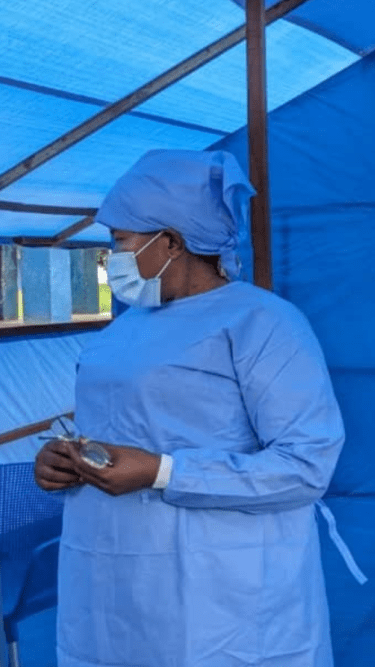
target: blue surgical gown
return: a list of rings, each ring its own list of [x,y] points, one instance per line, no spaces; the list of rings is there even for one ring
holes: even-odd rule
[[[156,309],[129,309],[93,339],[80,358],[76,392],[76,424],[83,435],[117,445],[124,444],[174,456],[172,479],[165,490],[149,489],[113,497],[89,485],[67,492],[59,567],[58,653],[60,667],[332,667],[329,623],[314,504],[325,492],[335,467],[344,439],[342,421],[319,344],[304,316],[293,305],[268,292],[243,282],[233,282],[213,290],[170,302]]]

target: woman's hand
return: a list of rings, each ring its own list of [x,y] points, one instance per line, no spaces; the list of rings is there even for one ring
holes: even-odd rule
[[[146,488],[151,487],[155,481],[159,468],[161,457],[139,448],[120,446],[104,445],[112,460],[112,465],[98,470],[82,460],[79,454],[79,448],[71,442],[66,442],[67,449],[76,473],[84,482],[95,486],[108,494],[115,496]]]
[[[66,446],[66,441],[57,439],[48,441],[38,453],[36,457],[34,472],[35,481],[41,488],[48,491],[65,489],[82,485],[84,483],[80,476],[76,471]]]

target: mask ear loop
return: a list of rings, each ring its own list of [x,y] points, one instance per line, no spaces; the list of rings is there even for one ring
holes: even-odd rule
[[[155,240],[164,233],[164,230],[162,230],[145,245],[133,255],[136,257],[141,252],[145,249]],[[170,257],[166,263],[155,277],[155,278],[159,278],[162,274],[164,271],[169,265],[172,260]]]
[[[164,266],[155,277],[155,278],[159,278],[167,267],[168,267],[172,260],[170,257]]]
[[[164,230],[162,230],[148,242],[133,255],[136,257],[138,257],[137,256],[160,236],[164,233]]]

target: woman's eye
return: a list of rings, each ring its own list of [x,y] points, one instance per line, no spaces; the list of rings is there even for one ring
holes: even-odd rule
[[[136,241],[134,239],[128,238],[126,239],[114,239],[113,244],[114,250],[118,252],[118,251],[122,250],[123,251],[133,251],[136,245]]]
[[[115,243],[115,249],[114,247],[115,252],[126,251],[132,251],[133,249],[133,245],[125,242]]]

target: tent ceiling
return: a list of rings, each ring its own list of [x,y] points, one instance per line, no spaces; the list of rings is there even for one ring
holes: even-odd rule
[[[7,37],[2,43],[0,86],[3,103],[0,110],[0,134],[3,147],[0,156],[0,170],[3,171],[95,113],[105,104],[125,95],[174,64],[243,23],[244,11],[230,0],[206,0],[204,4],[191,0],[144,0],[141,4],[131,0],[125,3],[114,0],[85,1],[80,3],[66,0],[57,5],[51,0],[35,0],[31,5],[15,0],[12,5],[2,2],[2,25]],[[171,147],[201,149],[210,145],[224,134],[232,132],[246,123],[245,48],[241,44],[148,101],[132,113],[117,120],[2,191],[0,199],[36,203],[96,207],[114,180],[144,152],[152,148]],[[357,56],[323,37],[283,19],[267,28],[267,58],[269,110],[274,109],[354,62]],[[1,237],[22,234],[54,234],[73,221],[69,217],[1,212]],[[311,14],[313,7],[322,7],[321,0],[310,0],[292,15],[300,22],[323,20],[319,32],[325,32],[330,19],[338,41],[347,41],[344,26],[351,27],[353,22],[335,22],[327,10]],[[374,14],[368,1],[361,0],[363,22]],[[94,228],[89,228],[79,237],[93,239]],[[346,7],[345,16],[349,16],[350,0],[340,0],[339,4]],[[362,49],[369,48],[365,30]]]
[[[335,0],[331,2],[324,0],[309,0],[307,3],[290,14],[290,19],[315,31],[359,54],[364,55],[375,49],[375,35],[374,31],[375,15],[375,6],[372,0]]]
[[[289,14],[287,20],[307,28],[361,55],[366,55],[375,48],[375,40],[373,27],[375,19],[375,7],[372,0],[357,0],[353,2],[349,0],[336,0],[330,2],[326,0],[309,0]],[[246,0],[232,0],[243,8]],[[274,0],[265,0],[266,8],[275,4]]]

